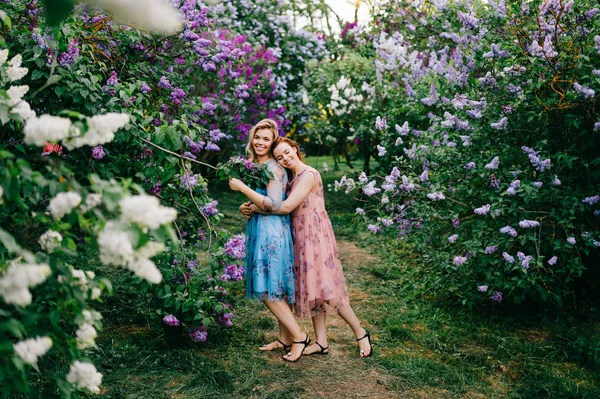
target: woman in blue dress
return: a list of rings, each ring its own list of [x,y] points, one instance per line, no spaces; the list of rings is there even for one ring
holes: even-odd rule
[[[292,342],[286,342],[281,339],[260,349],[271,350],[273,345],[280,344],[286,353],[291,346],[291,355],[283,359],[296,362],[310,341],[307,334],[302,331],[289,306],[295,302],[293,244],[292,240],[289,215],[260,214],[255,213],[247,224],[246,235],[247,239],[245,264],[246,286],[246,297],[263,301],[278,320],[281,337],[292,337]],[[277,123],[270,119],[264,119],[256,124],[250,131],[246,150],[249,160],[255,163],[266,164],[268,169],[274,176],[265,189],[256,190],[264,196],[263,208],[277,211],[286,197],[287,175],[285,171],[273,158],[270,152],[271,146],[278,135]]]

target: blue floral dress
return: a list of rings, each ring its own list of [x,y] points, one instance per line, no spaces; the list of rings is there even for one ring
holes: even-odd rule
[[[246,287],[246,297],[257,300],[278,301],[285,300],[289,303],[295,303],[293,243],[289,215],[266,215],[255,213],[247,224],[246,235],[247,239],[245,265]],[[266,189],[259,189],[255,190],[266,197],[262,207],[277,211],[286,197],[285,189],[288,181],[286,172],[275,160],[267,161],[267,169],[273,173],[274,177],[269,183]]]

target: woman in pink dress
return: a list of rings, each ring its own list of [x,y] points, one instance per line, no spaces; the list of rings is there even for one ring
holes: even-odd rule
[[[272,151],[275,158],[282,166],[292,172],[292,179],[288,186],[288,197],[277,210],[276,214],[291,213],[292,219],[292,231],[294,246],[294,258],[296,302],[296,315],[312,318],[316,339],[314,344],[306,348],[303,354],[329,354],[326,330],[326,315],[338,313],[352,329],[358,342],[361,357],[369,357],[372,352],[370,335],[361,325],[350,305],[346,284],[332,227],[324,205],[324,192],[322,180],[318,171],[302,162],[302,154],[296,142],[286,138],[278,137],[272,145]],[[252,212],[265,213],[260,207],[263,199],[258,194],[254,196],[246,195],[254,204],[241,207],[242,213],[248,215]],[[282,331],[280,336],[285,337],[287,332]]]

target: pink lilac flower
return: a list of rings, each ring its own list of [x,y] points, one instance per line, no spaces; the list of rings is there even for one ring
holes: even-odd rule
[[[163,322],[168,325],[172,327],[176,327],[180,325],[180,322],[175,316],[171,315],[167,315],[163,317]]]
[[[474,213],[480,215],[485,215],[489,214],[491,206],[489,203],[478,208],[476,208],[474,209]]]
[[[453,260],[453,262],[456,266],[460,266],[464,264],[468,261],[468,258],[466,257],[459,256],[455,256]]]
[[[454,234],[449,237],[448,236],[448,241],[453,244],[455,243],[458,237],[458,234]]]
[[[566,240],[569,244],[574,245],[576,244],[576,239],[573,237],[568,237]]]
[[[503,252],[502,257],[503,255],[504,260],[509,263],[513,263],[514,261],[514,257],[507,253],[508,252]]]
[[[105,154],[105,152],[102,146],[100,144],[92,149],[92,157],[98,160],[104,158]]]
[[[482,286],[478,286],[477,288],[479,292],[484,292],[484,293],[488,291],[488,286],[486,285],[480,285]]]
[[[553,256],[553,257],[549,259],[547,263],[550,265],[554,265],[556,264],[558,259],[557,256]]]
[[[511,235],[509,236],[515,237],[518,235],[515,229],[510,226],[505,226],[499,230],[501,233]]]
[[[503,294],[500,292],[496,291],[494,292],[493,293],[491,299],[496,302],[500,303],[501,302],[503,298]]]

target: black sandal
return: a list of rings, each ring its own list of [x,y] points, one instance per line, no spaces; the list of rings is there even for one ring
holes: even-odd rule
[[[319,346],[320,350],[319,352],[314,352],[309,355],[317,354],[322,355],[327,355],[329,354],[328,349],[330,347],[324,347],[316,341],[315,340],[315,344]],[[326,351],[328,352],[325,352]]]
[[[368,355],[363,356],[360,358],[364,358],[369,357],[373,354],[373,347],[371,342],[370,333],[365,330],[365,335],[357,340],[358,341],[360,341],[366,338],[368,339],[369,345],[371,349]],[[364,350],[362,350],[361,349],[360,354],[364,354]]]
[[[307,333],[304,341],[292,341],[292,346],[293,348],[293,344],[302,344],[303,348],[299,356],[294,360],[289,360],[285,357],[286,355],[282,356],[282,359],[288,362],[297,362],[301,357],[304,352],[304,351],[309,344],[310,344],[311,340],[308,335]],[[287,354],[287,355],[291,355],[291,351]]]
[[[279,342],[282,346],[282,348],[283,352],[288,353],[291,348],[292,345],[288,345],[283,342],[279,339],[277,339],[276,342]],[[270,344],[264,344],[259,348],[263,348]],[[275,348],[273,349],[267,351],[270,351],[281,349],[279,348]]]

